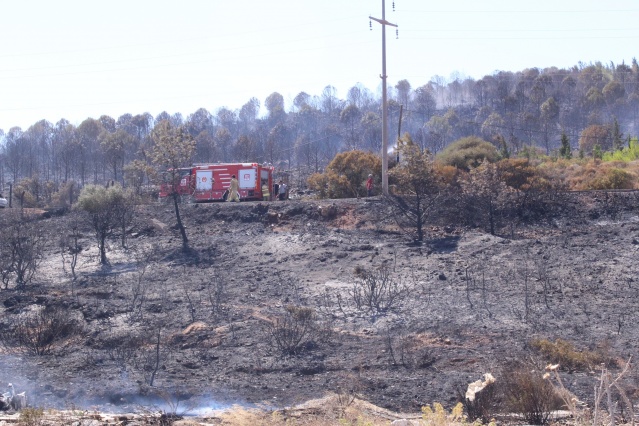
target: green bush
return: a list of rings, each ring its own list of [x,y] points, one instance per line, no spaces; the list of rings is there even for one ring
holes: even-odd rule
[[[450,145],[435,157],[440,164],[454,166],[460,169],[469,170],[478,166],[484,161],[493,162],[499,160],[499,152],[491,143],[474,136],[460,139]]]
[[[636,138],[629,141],[629,146],[620,150],[616,150],[612,152],[608,152],[604,153],[603,157],[603,161],[617,161],[628,162],[633,161],[639,159],[639,143]]]

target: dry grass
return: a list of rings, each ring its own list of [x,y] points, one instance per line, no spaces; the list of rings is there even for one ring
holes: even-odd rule
[[[344,399],[338,395],[332,395],[322,399],[311,401],[301,406],[288,409],[282,409],[273,411],[266,409],[250,409],[242,407],[236,407],[223,413],[219,416],[220,424],[228,426],[288,426],[292,425],[309,426],[327,426],[331,425],[350,426],[368,426],[389,425],[392,421],[401,417],[359,399],[355,399],[345,404]]]
[[[577,349],[572,343],[562,339],[557,339],[553,342],[546,339],[533,339],[530,343],[531,347],[539,351],[544,358],[553,363],[558,363],[565,369],[569,371],[590,371],[596,366],[603,364],[609,365],[612,359],[602,350],[598,350],[594,351]]]

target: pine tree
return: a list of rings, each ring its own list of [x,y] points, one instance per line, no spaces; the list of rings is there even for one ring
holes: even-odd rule
[[[506,142],[504,138],[500,135],[495,138],[498,142],[500,150],[499,154],[501,159],[505,159],[510,158],[510,153]]]
[[[622,150],[624,146],[623,135],[620,130],[620,127],[617,119],[615,116],[613,124],[613,132],[612,136],[613,140],[613,149],[614,151],[618,151]]]
[[[599,144],[595,144],[597,145],[594,145],[592,154],[594,159],[602,159],[603,157],[603,152],[601,147]]]
[[[571,149],[570,145],[569,140],[565,132],[562,132],[561,139],[560,156],[563,158],[567,159],[571,159],[572,158]]]

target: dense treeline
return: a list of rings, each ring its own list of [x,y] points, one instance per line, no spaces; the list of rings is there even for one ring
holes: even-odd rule
[[[334,88],[328,85],[318,97],[300,92],[287,111],[282,94],[275,92],[264,100],[266,116],[260,116],[261,102],[254,97],[237,111],[221,108],[214,113],[202,108],[186,117],[164,112],[155,117],[148,113],[110,117],[88,118],[76,126],[64,119],[54,123],[42,120],[25,129],[15,127],[0,133],[0,188],[26,179],[42,194],[57,191],[62,183],[73,181],[82,186],[89,183],[147,181],[153,172],[149,155],[152,143],[151,131],[163,119],[183,127],[196,142],[194,162],[251,161],[272,163],[280,167],[298,171],[296,184],[303,185],[310,174],[320,171],[340,152],[355,149],[377,153],[381,148],[381,99],[359,84],[348,90],[347,99],[339,99]],[[626,147],[631,135],[635,135],[639,110],[639,64],[634,59],[631,64],[580,64],[569,69],[529,69],[518,72],[498,72],[478,80],[469,79],[449,81],[435,76],[428,84],[413,88],[407,80],[398,81],[390,90],[390,126],[410,134],[415,143],[433,153],[439,153],[452,142],[468,136],[477,136],[494,144],[499,150],[515,155],[534,147],[548,155],[568,148],[587,156]]]

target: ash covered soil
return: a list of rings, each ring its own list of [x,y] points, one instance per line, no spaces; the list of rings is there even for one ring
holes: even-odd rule
[[[619,364],[637,353],[639,215],[635,194],[619,194],[611,209],[611,199],[603,194],[575,194],[561,215],[545,221],[509,228],[495,237],[484,231],[451,223],[428,227],[427,241],[417,246],[395,223],[392,211],[379,199],[191,204],[180,205],[192,250],[183,254],[172,205],[159,204],[140,206],[124,249],[116,238],[108,243],[109,267],[100,267],[92,229],[80,221],[82,250],[76,268],[77,280],[72,281],[67,253],[65,268],[56,238],[69,232],[75,215],[44,215],[42,220],[55,235],[33,281],[23,290],[0,290],[1,316],[5,330],[21,314],[43,306],[59,306],[82,325],[82,332],[52,347],[50,354],[37,356],[9,347],[2,348],[0,387],[11,381],[18,392],[27,391],[32,405],[46,407],[97,407],[103,410],[130,412],[141,406],[170,406],[179,400],[193,412],[235,404],[261,404],[278,407],[296,404],[334,392],[353,391],[373,404],[396,411],[413,412],[436,401],[450,407],[467,384],[490,372],[498,378],[515,359],[546,363],[529,345],[532,338],[567,340],[583,350],[604,351]],[[401,288],[409,288],[384,313],[359,309],[352,294],[361,272],[382,269]],[[290,306],[313,308],[315,332],[294,353],[284,354],[273,339],[273,327]],[[563,371],[565,385],[583,400],[590,400],[601,371]],[[637,373],[633,370],[624,383],[631,399],[636,395]]]

